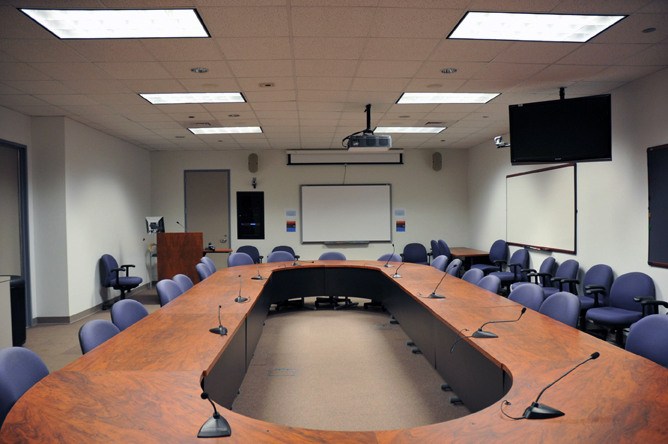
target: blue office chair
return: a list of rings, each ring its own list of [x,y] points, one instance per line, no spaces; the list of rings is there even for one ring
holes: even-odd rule
[[[4,349],[0,350],[0,427],[1,427],[8,413],[21,396],[33,386],[45,377],[49,375],[49,370],[41,359],[31,350],[20,347],[9,347]]]
[[[430,242],[431,248],[431,252],[428,254],[431,256],[432,260],[437,257],[441,255],[440,248],[437,240],[431,240]]]
[[[249,255],[245,253],[241,253],[237,252],[238,253],[233,253],[229,255],[228,260],[228,267],[231,267],[245,265],[250,265],[255,264],[253,258]]]
[[[576,329],[580,311],[580,301],[577,296],[569,292],[557,292],[546,298],[541,305],[538,311],[543,314],[572,327]]]
[[[253,260],[256,264],[262,263],[263,256],[260,255],[258,250],[255,246],[245,245],[240,247],[235,251],[238,253],[245,253],[249,255]]]
[[[294,258],[294,260],[299,260],[300,256],[296,254],[293,248],[289,246],[285,245],[281,245],[276,247],[271,251],[274,252],[282,251],[290,253]]]
[[[395,254],[389,253],[388,253],[381,255],[378,259],[378,261],[388,262],[388,258],[390,262],[401,262],[401,258],[399,254],[393,253]]]
[[[131,299],[125,299],[127,300],[120,301],[113,305],[111,311],[111,321],[120,331],[124,331],[124,330],[145,317],[149,314],[146,308],[138,301]]]
[[[200,263],[196,265],[196,271],[198,275],[200,281],[202,281],[209,277],[212,273],[210,269],[207,265],[203,263]]]
[[[616,331],[616,342],[619,346],[623,345],[623,329],[629,327],[644,316],[646,304],[652,306],[655,299],[655,287],[652,278],[642,272],[632,272],[619,276],[610,287],[609,306],[588,309],[585,320],[590,321],[607,329]]]
[[[499,277],[491,275],[487,275],[480,280],[477,285],[480,288],[487,290],[496,294],[498,294],[499,288],[501,283]]]
[[[507,262],[508,256],[508,250],[507,243],[503,240],[496,240],[490,249],[489,256],[489,261],[493,264],[475,264],[470,268],[475,268],[480,269],[487,275],[492,272],[496,272],[501,271],[501,266]]]
[[[664,367],[668,368],[668,316],[656,314],[652,314],[643,318],[631,326],[627,339],[625,348],[628,351],[646,358]]]
[[[449,263],[445,271],[445,273],[455,277],[459,277],[462,265],[462,261],[459,259],[454,259],[453,261]]]
[[[102,287],[107,288],[112,288],[121,292],[120,297],[121,300],[125,299],[125,293],[140,285],[143,279],[139,277],[129,276],[129,268],[134,268],[136,265],[127,264],[119,266],[114,257],[108,254],[104,254],[99,261],[100,281]],[[103,303],[104,310],[112,305],[108,303]],[[121,276],[120,272],[125,272],[125,276]]]
[[[441,239],[442,240],[438,240],[439,250],[439,251],[441,255],[445,255],[448,259],[449,262],[452,258],[452,255],[450,250],[449,247],[445,241]]]
[[[162,279],[156,286],[157,292],[160,299],[160,303],[161,307],[164,306],[182,294],[183,292],[177,283],[169,279]]]
[[[527,280],[526,274],[521,271],[523,269],[528,269],[529,259],[529,254],[527,250],[523,249],[519,249],[513,253],[507,266],[510,271],[502,271],[489,273],[495,275],[500,279],[502,287],[509,289],[511,284],[515,282]]]
[[[580,301],[581,308],[580,315],[580,329],[587,332],[586,323],[586,313],[589,309],[609,305],[608,300],[611,286],[613,282],[613,270],[607,265],[603,264],[599,264],[591,267],[585,274],[582,284],[584,295],[577,295]],[[575,285],[580,283],[577,279],[572,279],[568,280],[562,280],[562,282]]]
[[[79,340],[82,353],[85,354],[121,332],[113,323],[102,319],[97,319],[88,322],[81,327],[79,331]]]
[[[444,272],[448,263],[448,259],[447,256],[443,255],[439,255],[432,260],[431,266],[443,272]]]
[[[542,287],[547,287],[552,285],[550,281],[554,274],[555,258],[550,256],[544,259],[538,271],[534,269],[523,269],[522,272],[526,273],[528,281],[526,282],[516,282],[511,285],[511,291],[515,289],[518,286],[531,282],[539,285]]]
[[[558,292],[565,291],[575,294],[577,294],[577,288],[575,282],[579,269],[579,262],[575,260],[567,260],[558,267],[554,277],[550,278],[551,285],[544,288],[546,297],[547,297]]]
[[[403,262],[420,264],[427,265],[429,264],[427,252],[426,248],[422,244],[418,243],[410,243],[405,246],[402,254],[401,255]]]
[[[535,311],[538,311],[543,303],[544,299],[544,293],[543,288],[536,284],[528,283],[525,285],[519,286],[509,294],[508,299],[523,305]],[[495,275],[493,274],[489,276]]]
[[[194,285],[191,279],[187,275],[181,274],[176,274],[172,279],[181,289],[184,293],[188,290],[194,286]]]
[[[462,277],[462,281],[463,280],[470,283],[474,285],[477,285],[484,276],[484,273],[482,269],[472,269],[474,268],[467,270]]]
[[[200,261],[200,262],[205,264],[209,269],[211,274],[214,274],[217,270],[217,268],[214,263],[211,259],[205,256],[203,256]]]
[[[296,259],[292,254],[286,251],[282,251],[272,251],[267,258],[267,263],[284,262],[294,262]]]
[[[322,254],[321,254],[318,260],[346,260],[346,256],[342,253],[338,252],[326,252]]]

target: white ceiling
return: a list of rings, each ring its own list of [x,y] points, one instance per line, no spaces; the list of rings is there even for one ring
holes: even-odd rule
[[[393,147],[406,149],[469,148],[508,131],[508,104],[558,99],[558,87],[566,87],[566,97],[607,93],[668,66],[668,0],[215,0],[0,0],[0,105],[30,116],[65,116],[149,150],[304,149],[340,148],[343,137],[366,128],[365,105],[371,103],[372,126],[422,126],[432,121],[449,128],[440,134],[393,135]],[[59,40],[16,8],[135,8],[196,8],[212,37],[201,39]],[[467,11],[542,12],[590,14],[629,14],[624,20],[587,43],[560,43],[445,40]],[[497,92],[501,95],[485,105],[395,105],[403,91],[474,92]],[[238,92],[245,94],[248,104],[150,105],[137,93],[204,92]],[[186,127],[205,126],[262,126],[264,134],[234,135],[192,135]],[[196,66],[210,70],[204,75],[190,72]],[[457,73],[447,75],[440,73],[443,68],[457,68]],[[657,31],[643,34],[642,30],[652,27]]]

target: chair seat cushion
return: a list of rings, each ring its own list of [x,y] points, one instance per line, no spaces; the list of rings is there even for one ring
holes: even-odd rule
[[[110,280],[110,285],[114,288],[122,286],[125,287],[135,287],[142,283],[142,278],[138,277],[131,276],[129,277],[118,277],[118,281],[114,278]]]
[[[500,279],[501,283],[506,285],[511,283],[515,281],[515,274],[512,272],[495,272],[491,274],[495,276],[496,276]],[[518,277],[522,278],[521,277],[521,276],[518,272]]]
[[[546,298],[555,293],[559,292],[559,288],[555,287],[544,287],[545,297]]]
[[[586,296],[578,295],[578,297],[580,300],[581,307],[581,311],[586,311],[594,307],[594,299],[590,297]]]
[[[500,270],[498,266],[487,264],[475,264],[470,268],[481,269],[485,274],[486,275],[492,272],[499,272]]]
[[[600,307],[596,308],[593,308],[587,311],[586,319],[602,325],[617,326],[629,326],[640,319],[642,316],[642,312],[633,311],[615,307]]]

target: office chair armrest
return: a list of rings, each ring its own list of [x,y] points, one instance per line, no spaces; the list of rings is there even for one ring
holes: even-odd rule
[[[660,300],[643,300],[639,302],[644,306],[647,305],[658,306],[662,306],[666,308],[668,308],[668,302]],[[633,298],[636,299],[638,298]]]
[[[265,256],[258,256],[259,263],[262,263],[262,261],[264,257]]]
[[[606,295],[607,293],[605,287],[600,285],[595,285],[591,284],[584,287],[584,291],[585,295],[594,295],[594,308],[597,308],[599,305],[599,295]]]
[[[578,284],[580,283],[578,279],[566,278],[562,278],[561,282],[564,283],[571,283]]]
[[[494,265],[495,265],[501,269],[502,269],[502,266],[507,264],[507,261],[503,260],[496,260],[492,261]]]
[[[299,260],[300,256],[298,255],[294,255],[295,260]]]
[[[518,267],[521,271],[522,264],[520,263],[509,263],[507,265],[509,269],[512,269],[514,277],[514,280],[517,281],[518,279],[518,272],[517,274]]]
[[[522,272],[526,272],[532,275],[534,275],[538,272],[536,271],[538,270],[527,268],[519,270]]]
[[[119,266],[124,269],[126,276],[129,276],[129,268],[135,268],[135,265],[133,264],[127,264]]]
[[[655,300],[654,296],[640,296],[638,297],[634,297],[634,301],[640,303],[642,307],[642,315],[644,318],[645,314],[645,307],[648,306],[655,306],[660,305],[655,303],[659,301]]]
[[[400,255],[402,262],[404,262],[404,254],[402,253],[398,254]]]
[[[563,291],[563,283],[569,278],[559,277],[555,277],[551,279],[551,281],[554,285],[555,282],[558,283],[559,290],[560,292]]]

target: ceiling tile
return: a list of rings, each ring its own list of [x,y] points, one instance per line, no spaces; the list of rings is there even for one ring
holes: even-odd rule
[[[289,35],[288,13],[285,7],[204,7],[198,9],[211,36],[215,38],[222,37],[277,37]]]
[[[348,96],[348,102],[361,102],[370,103],[374,105],[374,106],[381,103],[390,104],[396,103],[401,94],[397,92],[385,92],[363,91],[351,91]]]
[[[634,55],[619,62],[620,65],[659,65],[668,66],[668,44],[662,43],[653,45],[646,49]]]
[[[52,80],[49,76],[41,72],[25,63],[4,62],[0,62],[0,80],[17,80],[21,81],[32,80]]]
[[[23,94],[23,92],[9,86],[8,84],[0,82],[0,95],[19,94]]]
[[[5,81],[5,84],[10,86],[24,93],[31,94],[76,94],[77,91],[67,86],[63,82],[57,81]]]
[[[582,46],[561,59],[558,63],[561,64],[608,65],[615,64],[649,47],[647,44],[602,44],[590,43]]]
[[[128,88],[120,82],[114,79],[106,79],[102,80],[64,80],[62,83],[75,90],[81,93],[88,94],[112,94],[110,93],[126,94],[131,92],[129,88]]]
[[[93,40],[69,40],[64,42],[70,47],[88,60],[94,62],[133,62],[152,61],[156,59],[148,52],[142,44],[142,40],[132,39],[97,39]]]
[[[448,0],[446,3],[442,0],[411,0],[409,4],[411,8],[426,8],[433,9],[437,8],[460,9],[466,9],[471,2],[471,0]],[[407,4],[406,0],[379,0],[378,5],[382,7],[405,7]]]
[[[123,80],[121,83],[134,92],[139,93],[173,93],[188,92],[181,83],[175,80]]]
[[[355,78],[351,87],[351,91],[375,91],[396,92],[400,92],[404,91],[409,79],[405,78],[396,79],[394,78]]]
[[[188,92],[239,92],[243,91],[236,79],[230,78],[225,79],[221,78],[215,79],[207,79],[204,78],[200,79],[180,79],[179,82]]]
[[[668,37],[668,27],[664,25],[668,22],[668,14],[635,14],[622,20],[590,41],[594,43],[657,43]],[[642,33],[643,30],[651,27],[656,28],[656,32],[646,33]]]
[[[502,93],[512,88],[517,84],[517,80],[489,79],[480,80],[476,79],[477,80],[468,80],[461,86],[453,91],[458,92],[481,92]]]
[[[338,102],[301,102],[301,100],[298,104],[298,108],[300,112],[308,111],[321,112],[339,112],[343,110],[345,104]]]
[[[296,100],[295,91],[249,91],[244,94],[250,103],[266,102],[287,101],[292,101]]]
[[[262,77],[266,76],[269,80],[274,77],[278,77],[293,76],[293,64],[291,60],[269,60],[265,61],[230,61],[229,64],[235,77]]]
[[[361,7],[352,9],[348,8],[326,7],[293,7],[291,10],[291,16],[292,32],[295,37],[366,37],[369,33],[369,25],[374,19],[376,12],[375,8],[369,8]]]
[[[358,63],[357,61],[339,60],[295,60],[295,75],[299,77],[311,76],[322,77],[352,77],[355,73]]]
[[[210,78],[221,78],[232,77],[233,75],[229,67],[228,62],[222,61],[200,60],[199,61],[167,62],[162,62],[162,66],[176,79],[196,79],[198,80]],[[192,68],[204,68],[208,69],[208,73],[198,73],[192,72]]]
[[[174,39],[146,39],[142,40],[144,47],[159,61],[191,61],[208,60],[215,61],[224,59],[223,55],[215,41],[209,38],[178,38]]]
[[[463,40],[454,40],[442,39],[429,59],[431,61],[436,61],[451,62],[455,61],[486,62],[492,61],[512,44],[512,42],[504,41]]]
[[[347,91],[328,91],[306,90],[304,91],[299,91],[298,98],[299,96],[299,102],[345,102],[348,95]]]
[[[397,77],[409,79],[415,75],[423,64],[421,62],[411,61],[405,61],[401,62],[397,61],[361,61],[357,72],[357,76],[362,77],[376,77],[380,78],[387,77]]]
[[[13,94],[8,95],[4,95],[0,96],[0,106],[5,106],[9,108],[16,106],[46,106],[50,104],[33,96],[23,94],[19,95]]]
[[[84,80],[107,79],[112,77],[93,63],[31,63],[30,66],[51,77],[58,80]]]
[[[653,0],[588,0],[584,2],[580,0],[563,0],[560,4],[556,6],[552,12],[557,13],[580,14],[592,14],[592,13],[604,15],[624,15],[633,13],[642,8]]]
[[[261,120],[266,119],[279,119],[283,118],[290,119],[296,119],[299,117],[299,113],[296,111],[256,111],[257,118]]]
[[[89,98],[88,96],[79,94],[57,94],[55,95],[36,95],[36,97],[48,103],[59,106],[64,105],[81,105],[94,106],[99,103]]]
[[[467,9],[471,11],[489,11],[512,12],[522,12],[543,13],[550,12],[563,0],[473,0]]]
[[[80,116],[83,116],[99,114],[117,114],[118,112],[104,105],[81,106],[79,105],[65,105],[61,107],[67,111]]]
[[[599,81],[591,82],[582,81],[570,86],[566,90],[566,97],[574,97],[594,95],[605,94],[610,93],[624,84],[623,82],[603,82]]]
[[[430,91],[437,92],[454,92],[467,81],[464,79],[456,79],[434,78],[421,78],[419,79],[412,79],[407,85],[405,89],[406,92],[426,92]],[[446,78],[446,75],[442,74],[440,75]]]
[[[171,74],[160,65],[162,64],[155,62],[100,62],[95,64],[114,78],[121,80],[130,79],[167,79],[172,78]]]
[[[266,37],[264,38],[220,38],[216,40],[224,55],[227,60],[261,60],[292,59],[292,50],[289,37]]]
[[[0,8],[0,38],[17,39],[55,39],[52,34],[16,8],[12,6],[1,5]]]
[[[615,82],[630,82],[646,76],[664,68],[657,66],[612,66],[587,77],[583,80],[592,81]]]
[[[367,39],[363,38],[356,38],[340,37],[336,36],[331,38],[303,37],[295,37],[293,40],[294,56],[296,60],[304,59],[313,60],[322,59],[357,60],[361,57]]]
[[[369,60],[407,60],[422,61],[427,59],[439,43],[441,39],[421,39],[399,38],[369,38],[367,42],[363,55],[364,59]]]
[[[18,60],[25,62],[86,62],[86,59],[78,54],[67,46],[62,41],[51,38],[49,39],[32,39],[28,40],[6,39],[0,40],[0,49]]]
[[[438,78],[448,79],[448,81],[456,79],[468,79],[474,76],[479,71],[485,67],[489,63],[479,62],[458,62],[453,65],[453,64],[441,62],[425,62],[415,76],[416,79],[425,78],[429,79]],[[457,68],[456,72],[449,74],[444,74],[440,71],[446,68]]]
[[[546,68],[531,78],[533,80],[549,80],[572,81],[577,81],[588,77],[604,69],[604,66],[594,65],[551,65]]]
[[[463,16],[462,10],[436,9],[396,8],[379,8],[373,21],[369,35],[373,37],[431,38],[441,39],[446,37],[452,30]]]
[[[539,72],[547,66],[543,64],[523,64],[497,63],[493,62],[488,64],[473,75],[473,79],[514,80],[524,80],[531,77],[535,74]]]
[[[326,77],[297,77],[296,80],[297,89],[300,91],[309,90],[335,90],[346,91],[351,88],[352,81],[352,77]]]
[[[101,104],[108,105],[116,104],[135,105],[146,105],[146,100],[141,97],[137,94],[115,94],[89,94],[88,97],[97,102]]]
[[[70,114],[61,108],[50,105],[46,106],[16,106],[12,107],[13,110],[25,115],[30,116],[62,116]]]
[[[553,63],[561,59],[568,54],[582,46],[584,44],[576,43],[535,42],[514,42],[509,47],[494,59],[495,62],[510,63]]]

